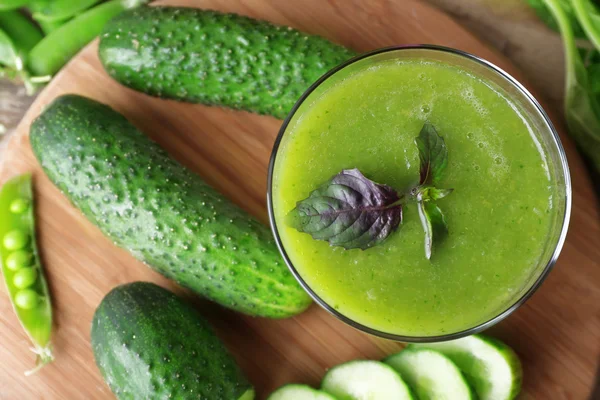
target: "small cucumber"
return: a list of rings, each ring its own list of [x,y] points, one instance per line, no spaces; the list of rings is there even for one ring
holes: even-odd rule
[[[352,57],[354,52],[317,36],[304,34],[296,30],[234,14],[226,14],[213,11],[179,7],[143,7],[120,14],[106,25],[100,41],[99,54],[103,66],[111,76],[124,85],[154,96],[195,103],[227,107],[284,118],[305,90],[327,71]]]
[[[293,277],[283,262],[268,228],[251,217],[177,162],[118,113],[107,106],[81,96],[67,95],[56,99],[31,125],[30,140],[34,153],[48,176],[89,219],[117,244],[167,277],[220,304],[251,315],[278,318],[288,317],[302,312],[310,303],[310,299]]]
[[[392,400],[412,400],[413,398],[409,388],[397,372],[389,366],[383,363],[375,361],[359,360],[342,364],[335,367],[328,371],[323,380],[321,390],[322,390],[334,396],[339,400],[377,400],[381,399]]]
[[[105,380],[117,398],[121,400],[148,399],[198,399],[215,400],[219,399],[250,400],[254,399],[254,391],[224,346],[214,334],[211,328],[195,309],[169,291],[154,284],[145,282],[136,282],[117,287],[107,294],[94,314],[91,330],[92,346],[96,362]]]
[[[522,367],[518,357],[511,348],[499,341],[490,337],[482,335],[473,335],[464,338],[446,342],[410,345],[409,348],[427,348],[440,352],[452,360],[462,371],[468,381],[475,390],[480,400],[511,400],[517,397],[521,389],[522,377]]]
[[[334,397],[324,392],[316,390],[306,385],[298,384],[288,384],[278,389],[269,396],[266,400],[336,400]]]
[[[419,400],[475,400],[474,394],[458,367],[447,357],[436,351],[425,349],[407,349],[385,359],[384,362],[396,370],[416,394]]]

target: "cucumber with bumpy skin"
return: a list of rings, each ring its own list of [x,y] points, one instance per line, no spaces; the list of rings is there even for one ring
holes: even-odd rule
[[[336,400],[334,397],[324,392],[316,390],[306,385],[298,384],[288,384],[278,389],[269,396],[266,400]]]
[[[171,399],[175,400],[198,399],[215,400],[219,399],[250,400],[254,399],[254,391],[224,346],[215,335],[209,325],[196,310],[168,290],[148,282],[136,282],[117,287],[105,296],[94,315],[91,331],[92,346],[96,362],[105,380],[118,399],[122,400],[147,399]]]
[[[359,360],[345,363],[337,366],[328,371],[323,380],[321,390],[325,391],[340,400],[377,400],[381,399],[392,400],[413,400],[410,390],[398,373],[388,365],[375,361]]]
[[[468,381],[475,389],[480,400],[510,400],[515,399],[521,390],[522,376],[522,367],[517,355],[510,347],[496,339],[480,334],[445,342],[409,345],[409,348],[425,348],[437,351],[447,356],[460,368]]]
[[[118,113],[107,106],[81,96],[67,95],[55,100],[32,124],[30,138],[33,150],[47,175],[83,214],[118,245],[159,272],[198,293],[229,308],[252,315],[276,318],[288,317],[302,312],[310,303],[310,298],[297,283],[283,262],[268,228],[251,217],[177,162]]]
[[[396,370],[416,394],[419,400],[475,400],[474,394],[458,367],[448,358],[440,353],[432,350],[426,349],[409,348],[402,351],[385,359],[384,362]]]
[[[304,34],[296,30],[238,15],[183,7],[142,7],[121,14],[106,25],[100,39],[99,56],[106,71],[121,84],[154,96],[189,102],[227,107],[284,118],[305,90],[327,71],[355,55],[352,51],[317,36]]]

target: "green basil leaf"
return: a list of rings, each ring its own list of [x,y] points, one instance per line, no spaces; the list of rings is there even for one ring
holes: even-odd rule
[[[442,174],[447,167],[448,159],[448,154],[444,139],[438,134],[434,126],[430,123],[426,122],[421,130],[419,136],[414,140],[419,150],[420,166],[420,184],[425,185],[436,184],[440,179]]]
[[[432,255],[434,240],[439,243],[448,235],[448,228],[443,214],[439,207],[432,201],[418,201],[418,207],[419,215],[425,234],[425,255],[427,259],[430,259]]]
[[[333,246],[340,246],[346,249],[359,248],[365,250],[385,240],[389,235],[395,231],[402,220],[402,207],[401,200],[396,191],[387,185],[378,184],[368,179],[357,169],[342,171],[310,194],[308,198],[298,202],[296,207],[287,215],[287,224],[299,231],[310,234],[314,239],[327,241]]]
[[[454,189],[441,189],[434,187],[421,187],[417,189],[416,199],[419,201],[437,200],[445,197],[452,193]]]

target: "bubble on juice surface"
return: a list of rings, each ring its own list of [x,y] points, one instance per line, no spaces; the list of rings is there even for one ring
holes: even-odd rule
[[[476,112],[482,116],[487,116],[489,113],[489,109],[485,108],[479,98],[475,95],[473,87],[469,86],[464,86],[461,92],[461,97],[465,100],[474,108]]]
[[[410,169],[411,165],[407,152],[407,151],[406,147],[403,151],[404,151],[404,158],[406,165],[407,169]]]
[[[371,289],[366,292],[368,300],[376,300],[377,298],[375,291],[375,289]]]

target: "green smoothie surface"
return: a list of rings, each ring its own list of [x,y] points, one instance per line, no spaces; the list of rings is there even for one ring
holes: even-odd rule
[[[496,85],[450,64],[422,59],[388,60],[373,63],[365,62],[342,79],[331,78],[334,82],[325,91],[315,92],[305,102],[287,128],[277,153],[273,173],[273,208],[276,225],[285,251],[302,278],[319,297],[346,317],[375,330],[405,336],[437,336],[469,329],[494,317],[514,303],[540,273],[543,255],[557,212],[552,203],[557,191],[539,136],[526,114]],[[455,189],[451,195],[438,201],[449,227],[449,235],[434,251],[430,261],[424,255],[424,235],[415,203],[405,205],[403,223],[384,243],[366,250],[332,247],[286,225],[285,215],[319,186],[344,169],[358,168],[369,179],[392,187],[401,193],[418,183],[419,171],[418,151],[414,141],[425,121],[431,122],[447,143],[449,162],[439,187]]]

